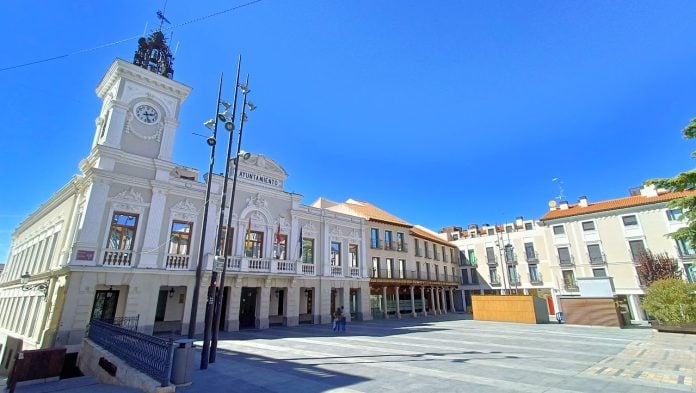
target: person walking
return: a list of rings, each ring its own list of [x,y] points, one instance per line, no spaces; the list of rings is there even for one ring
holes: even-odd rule
[[[339,331],[341,332],[344,332],[345,334],[346,328],[346,317],[344,313],[344,309],[342,305],[340,308]]]
[[[335,311],[332,316],[333,326],[333,331],[335,332],[339,332],[340,330],[340,321],[342,314],[341,309],[340,307],[335,310]]]

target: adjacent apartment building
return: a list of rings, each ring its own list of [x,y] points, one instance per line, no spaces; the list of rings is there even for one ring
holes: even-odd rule
[[[454,291],[459,281],[458,254],[455,246],[428,229],[420,226],[415,226],[367,202],[350,199],[340,204],[324,199],[319,199],[313,206],[360,217],[367,221],[369,236],[366,240],[370,279],[370,306],[373,318],[400,318],[407,315],[415,317],[431,314],[442,314],[455,311]]]

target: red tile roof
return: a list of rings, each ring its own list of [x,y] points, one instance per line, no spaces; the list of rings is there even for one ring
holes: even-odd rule
[[[454,247],[447,240],[443,239],[438,236],[433,234],[414,226],[410,230],[411,234],[414,236],[432,241],[433,242],[450,247]]]
[[[633,196],[609,200],[601,201],[594,203],[588,203],[588,207],[582,207],[577,204],[573,205],[569,205],[567,210],[563,210],[559,208],[548,212],[540,219],[543,221],[573,216],[637,206],[665,202],[683,197],[696,195],[696,190],[694,191],[672,192],[663,193],[656,196]]]
[[[355,214],[370,221],[376,221],[410,228],[413,225],[367,202],[350,199],[341,205],[345,206],[356,213]]]

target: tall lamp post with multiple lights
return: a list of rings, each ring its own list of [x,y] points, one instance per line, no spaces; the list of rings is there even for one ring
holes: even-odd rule
[[[256,109],[256,105],[247,100],[249,91],[249,75],[247,74],[245,85],[241,85],[237,82],[237,87],[243,93],[242,113],[240,119],[240,123],[236,155],[231,160],[232,137],[232,133],[230,132],[227,154],[225,183],[227,180],[231,162],[234,161],[234,171],[230,204],[226,227],[231,229],[232,221],[232,215],[234,204],[240,158],[244,159],[248,159],[250,154],[242,151],[241,147],[244,125],[247,120],[246,110],[252,111]],[[224,285],[229,247],[228,246],[229,236],[225,236],[223,244],[223,260],[225,261],[222,268],[217,296],[214,306],[214,313],[212,327],[212,340],[210,348],[209,362],[213,363],[216,359],[216,353],[222,306],[224,291]],[[237,92],[235,91],[234,103],[232,114],[232,120],[234,120],[236,106]],[[239,66],[241,63],[241,56],[240,56],[237,73],[237,81],[239,80]],[[221,211],[220,220],[220,229],[222,226],[223,215]],[[226,182],[224,189],[226,193]]]
[[[207,139],[207,143],[211,148],[209,168],[204,203],[204,210],[201,231],[198,257],[195,282],[193,294],[191,311],[189,321],[188,338],[193,340],[196,328],[198,301],[201,281],[203,272],[202,272],[205,247],[207,221],[210,201],[211,188],[215,157],[215,148],[217,140],[217,115],[214,124],[212,124],[213,135]],[[221,103],[221,94],[222,90],[223,74],[221,74],[219,83],[218,96],[216,104],[216,115]],[[210,127],[210,122],[206,122],[206,126]],[[206,301],[212,303],[212,298]]]

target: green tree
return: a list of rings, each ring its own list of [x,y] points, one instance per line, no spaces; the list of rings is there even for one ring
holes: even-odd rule
[[[692,323],[696,322],[696,283],[687,283],[680,279],[672,279],[657,280],[648,288],[642,303],[643,308],[658,321],[665,324],[669,324]]]
[[[682,240],[691,245],[696,245],[696,195],[691,195],[685,197],[673,200],[669,202],[668,206],[672,208],[681,208],[685,219],[687,220],[687,226],[682,228],[671,234],[669,236],[677,240]],[[653,179],[646,182],[648,184],[652,184],[660,188],[664,188],[673,192],[687,191],[696,189],[696,169],[680,173],[672,178]],[[696,117],[681,131],[685,139],[691,139],[696,138]],[[692,153],[692,157],[696,157],[696,151]]]

